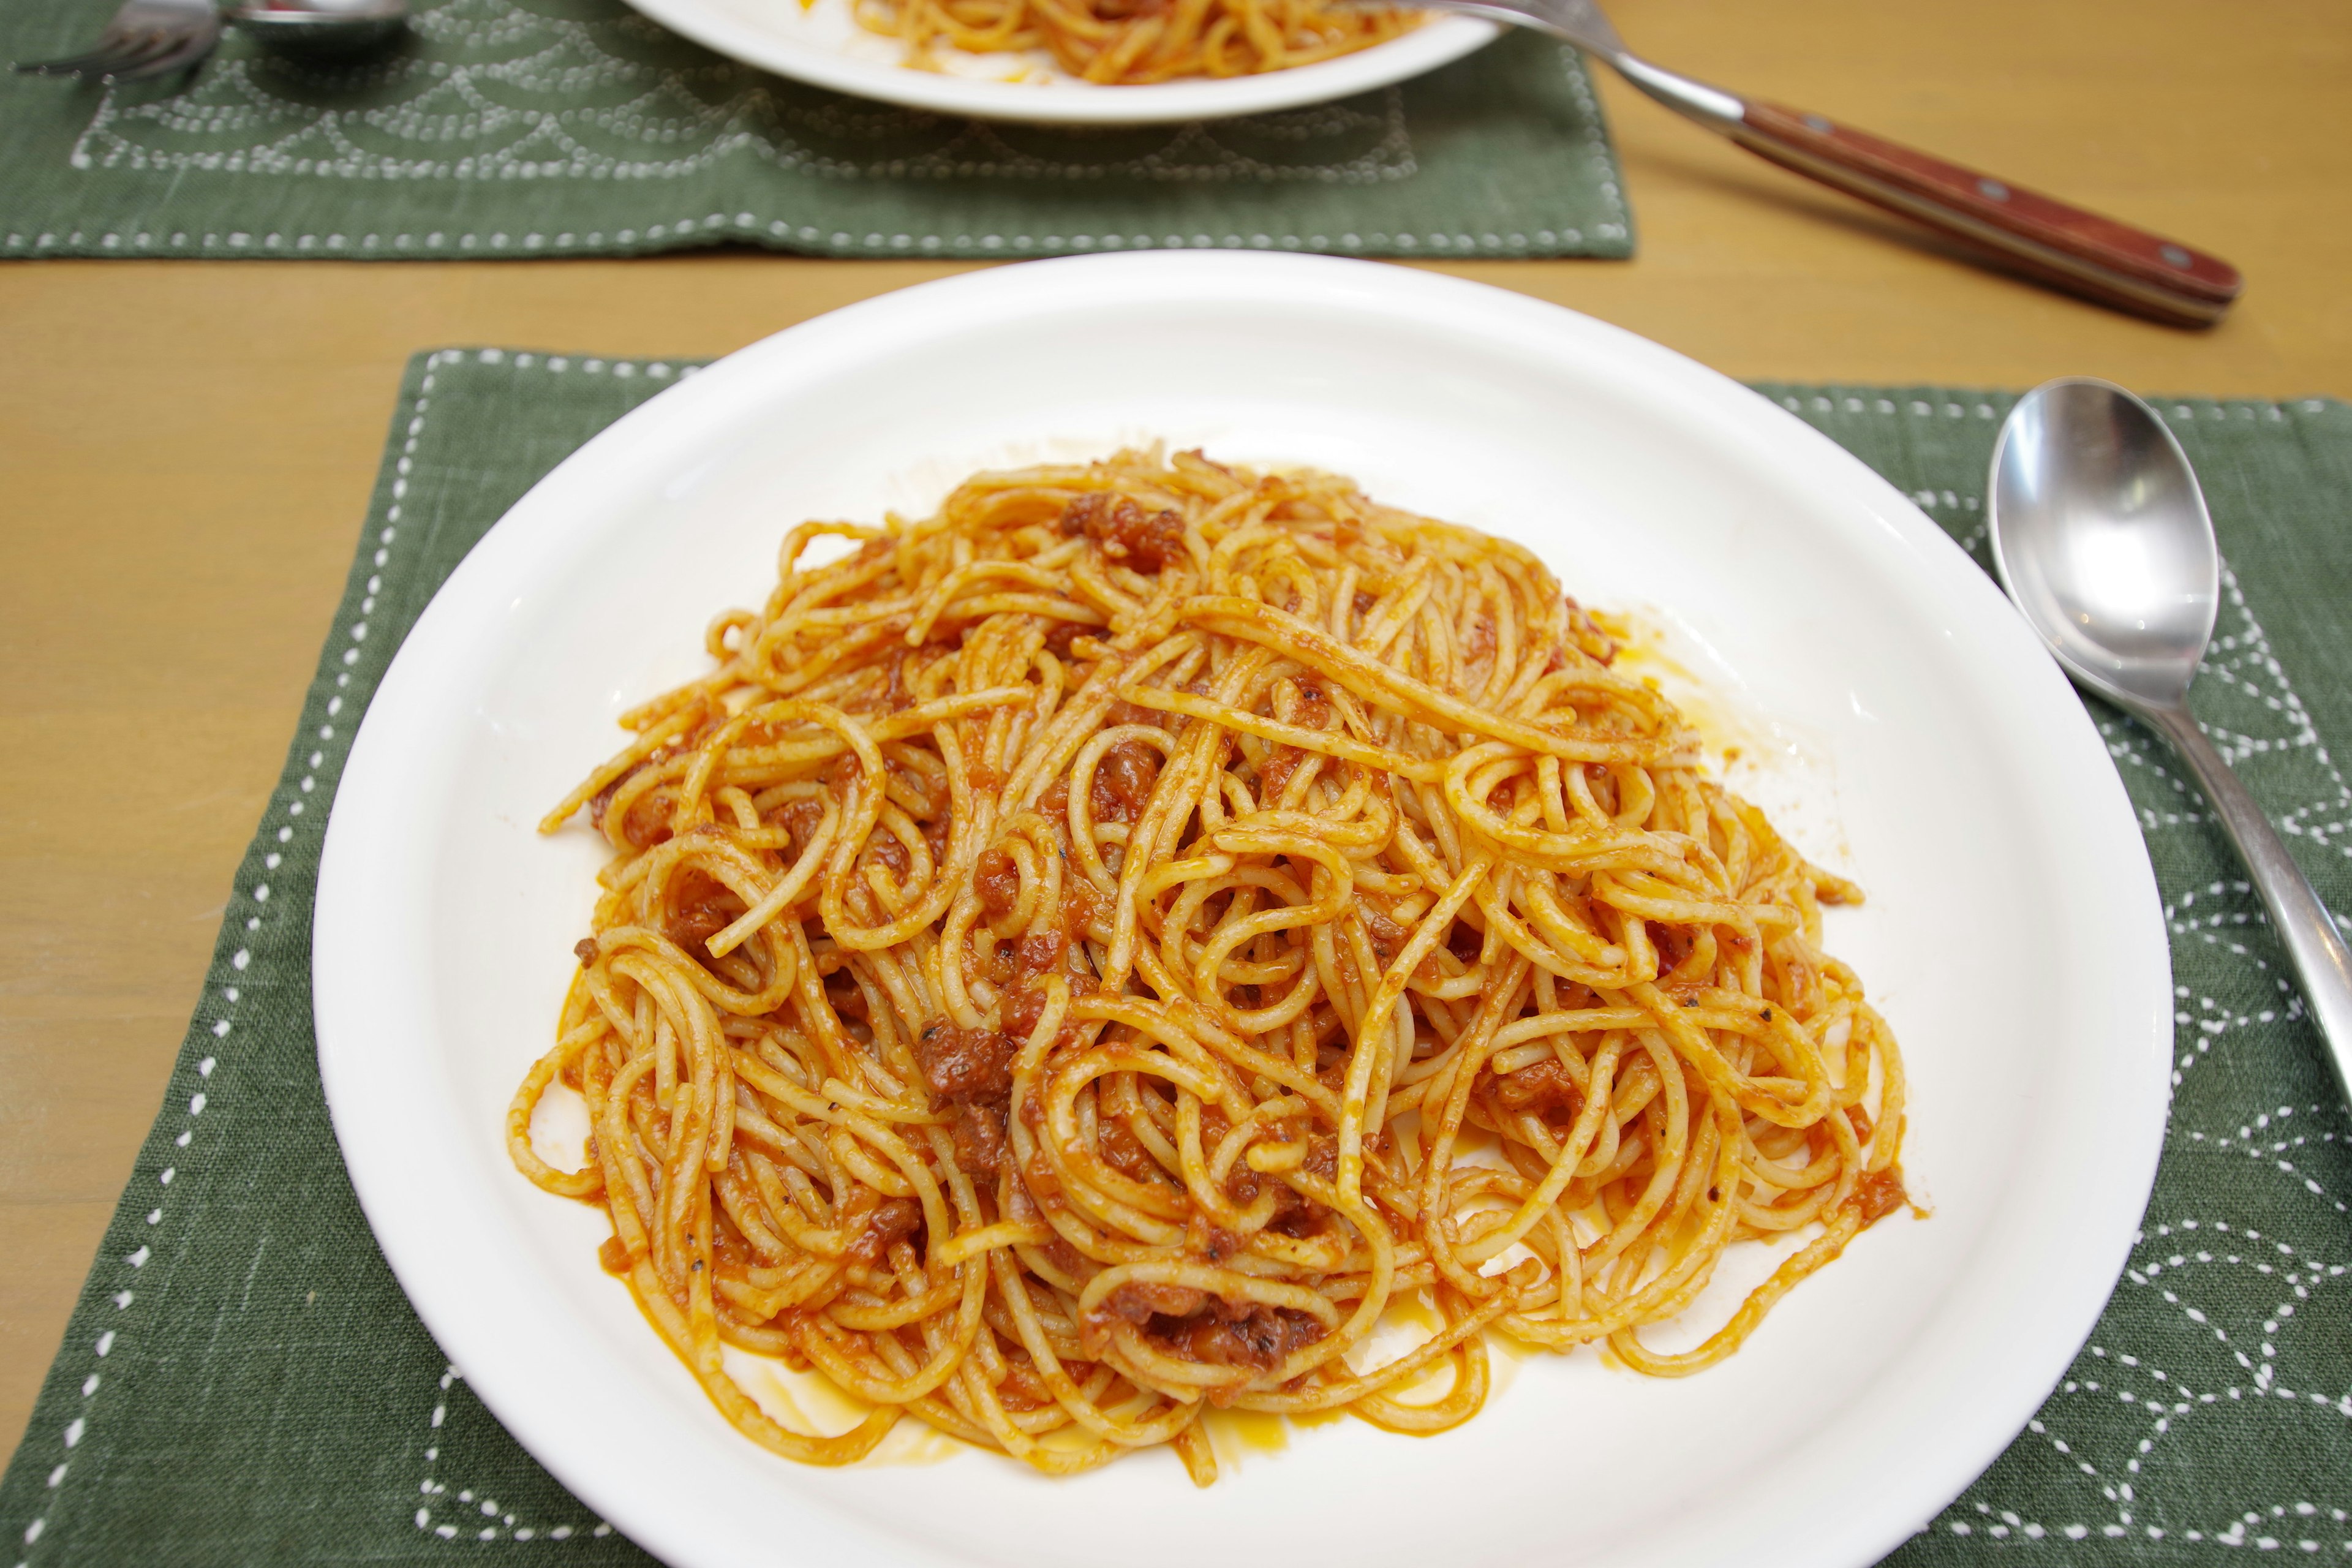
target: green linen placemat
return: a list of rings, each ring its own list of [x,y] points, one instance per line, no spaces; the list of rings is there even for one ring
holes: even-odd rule
[[[234,32],[194,83],[96,86],[0,73],[0,256],[456,258],[637,254],[730,242],[839,256],[995,258],[1155,247],[1247,247],[1394,256],[1630,256],[1633,238],[1615,160],[1582,60],[1566,46],[1518,33],[1424,78],[1338,102],[1224,121],[1122,129],[994,125],[862,101],[779,79],[699,48],[611,0],[416,0],[411,47],[363,67],[299,67],[264,56]],[[51,58],[88,47],[119,0],[71,0],[0,8],[0,60]]]
[[[394,650],[446,574],[530,482],[607,423],[688,371],[677,364],[482,350],[420,355],[408,371],[364,533],[283,774],[240,869],[205,988],[165,1098],[0,1493],[1,1563],[449,1563],[539,1543],[564,1563],[647,1561],[551,1479],[490,1417],[420,1327],[373,1246],[340,1162],[320,1096],[310,1023],[310,921],[320,837],[352,731]],[[2179,1004],[2174,1099],[2160,1177],[2125,1279],[2063,1384],[2006,1456],[1892,1561],[1923,1568],[2021,1551],[2100,1563],[2198,1561],[2223,1543],[2340,1554],[2352,1549],[2352,1247],[2347,1127],[2256,903],[2196,795],[2149,735],[2111,710],[2094,708],[2148,837],[2170,923]],[[2352,581],[2352,405],[2183,400],[2162,405],[2205,479],[2231,568],[2219,637],[2196,690],[2200,713],[2282,827],[2333,909],[2352,907],[2352,795],[2323,738],[2352,736],[2352,666],[2342,584]],[[1981,477],[2007,395],[1773,385],[1761,389],[1871,461],[1982,561]]]

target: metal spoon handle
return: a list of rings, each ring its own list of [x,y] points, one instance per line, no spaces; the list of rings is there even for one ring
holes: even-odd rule
[[[2288,953],[2306,1005],[2322,1035],[2341,1090],[2352,1101],[2352,952],[2330,915],[2257,804],[2184,707],[2139,708],[2139,712],[2159,728],[2191,769],[2250,872],[2273,928]]]

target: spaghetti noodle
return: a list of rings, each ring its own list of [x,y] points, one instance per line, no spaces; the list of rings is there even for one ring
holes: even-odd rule
[[[1902,1199],[1903,1074],[1894,1040],[1848,968],[1821,951],[1819,904],[1857,898],[1701,773],[1696,744],[1661,694],[1612,668],[1612,642],[1522,548],[1370,502],[1343,479],[1128,451],[1100,464],[976,475],[925,522],[806,523],[789,533],[768,604],[711,624],[713,671],[625,717],[636,737],[548,816],[549,832],[585,807],[614,850],[558,1036],[513,1099],[507,1130],[515,1163],[543,1189],[603,1205],[614,1226],[602,1258],[736,1426],[790,1458],[831,1465],[861,1458],[902,1415],[1057,1473],[1169,1443],[1202,1485],[1217,1468],[1199,1421],[1205,1409],[1346,1413],[1406,1433],[1452,1427],[1485,1399],[1488,1331],[1558,1351],[1601,1343],[1643,1373],[1680,1376],[1730,1354],[1778,1299]],[[727,1343],[814,1369],[872,1412],[842,1436],[793,1432],[766,1416],[721,1363]],[[1813,1231],[1703,1344],[1665,1354],[1640,1336],[1692,1303],[1732,1244]],[[585,1166],[565,1173],[532,1152],[532,1116],[558,1080],[583,1094],[593,1125]],[[1409,1299],[1437,1323],[1418,1348],[1378,1361],[1373,1329]],[[825,534],[856,544],[827,565],[801,559]]]
[[[1070,76],[1104,85],[1140,85],[1185,77],[1230,78],[1309,64],[1386,42],[1419,24],[1413,13],[1331,0],[851,0],[861,26],[904,42],[907,62],[921,69],[932,67],[940,46],[974,53],[1045,50]]]

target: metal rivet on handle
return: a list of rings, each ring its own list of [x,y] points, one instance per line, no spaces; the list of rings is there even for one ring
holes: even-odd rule
[[[1998,180],[1988,177],[1978,179],[1977,187],[1983,195],[1994,201],[2007,201],[2011,194],[2008,186]]]
[[[2175,268],[2185,268],[2190,266],[2192,258],[2189,253],[2177,245],[2168,243],[2160,246],[2159,254],[2162,259]]]
[[[1818,133],[1827,134],[1834,129],[1832,122],[1825,118],[1817,114],[1808,113],[1802,117],[1802,123],[1809,129]]]

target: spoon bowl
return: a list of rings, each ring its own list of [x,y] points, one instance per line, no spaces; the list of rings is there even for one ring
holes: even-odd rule
[[[406,27],[409,0],[245,0],[226,9],[227,19],[266,48],[291,57],[338,60],[365,55],[388,44]]]
[[[1988,480],[1988,524],[1998,572],[2005,587],[2064,670],[2083,686],[2126,708],[2165,737],[2196,777],[2242,860],[2289,960],[2342,1092],[2352,1101],[2352,950],[2260,807],[2191,715],[2187,701],[2191,680],[2212,634],[2218,610],[2220,558],[2210,515],[2187,455],[2153,410],[2123,388],[2086,377],[2047,383],[2020,400],[2002,427]]]
[[[1993,459],[1990,488],[1993,551],[2001,582],[2071,675],[2117,701],[2166,705],[2182,702],[2215,625],[2219,597],[2219,556],[2210,517],[2193,469],[2169,429],[2144,403],[2118,386],[2091,378],[2069,378],[2043,384],[2021,400],[2004,426]]]

